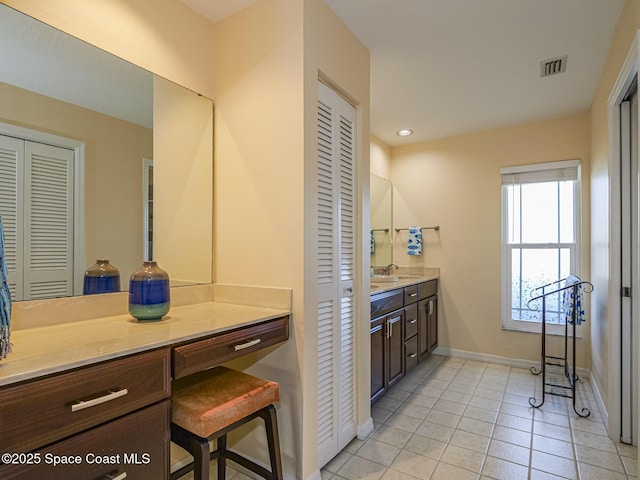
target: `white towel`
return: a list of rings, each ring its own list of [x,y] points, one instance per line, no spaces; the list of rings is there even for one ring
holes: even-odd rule
[[[418,226],[410,226],[409,229],[407,244],[407,251],[408,255],[415,256],[422,255],[422,228]]]

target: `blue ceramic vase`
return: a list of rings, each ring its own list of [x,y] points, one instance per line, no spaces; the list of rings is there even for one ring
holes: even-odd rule
[[[159,267],[155,261],[145,261],[139,270],[138,270],[131,275],[129,287],[129,313],[138,320],[158,320],[168,313],[170,306],[170,296],[169,277],[167,273]]]
[[[108,260],[97,260],[95,264],[87,269],[84,274],[83,291],[84,295],[120,292],[120,274],[117,268],[110,264]]]

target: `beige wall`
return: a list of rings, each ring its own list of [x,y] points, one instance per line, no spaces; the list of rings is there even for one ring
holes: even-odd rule
[[[612,356],[619,354],[609,350],[611,324],[612,320],[609,306],[612,299],[609,295],[610,273],[610,211],[612,202],[610,185],[611,165],[608,125],[608,98],[640,26],[640,3],[636,0],[627,0],[619,20],[599,83],[593,100],[591,114],[591,141],[592,163],[591,188],[592,189],[591,234],[592,247],[591,256],[592,280],[594,284],[592,307],[594,320],[591,324],[592,346],[592,380],[596,385],[608,410],[612,408],[613,382],[609,375],[611,367],[610,362]]]
[[[263,0],[215,25],[214,53],[216,77],[215,158],[215,277],[218,282],[293,287],[293,323],[290,341],[251,367],[252,371],[281,382],[282,398],[278,413],[282,428],[281,436],[285,475],[306,478],[317,473],[316,416],[317,361],[317,307],[313,273],[315,266],[314,245],[316,130],[317,79],[320,74],[335,85],[358,106],[360,128],[358,141],[360,182],[368,184],[368,123],[369,73],[368,54],[321,0]],[[368,382],[368,370],[359,377],[361,415],[368,418]],[[368,352],[363,349],[359,351],[361,365]],[[369,195],[362,186],[358,195]]]
[[[142,260],[142,158],[153,158],[153,134],[151,129],[147,128],[5,84],[0,82],[0,101],[3,107],[0,121],[27,128],[85,142],[85,254],[84,267],[89,267],[98,259],[107,259],[119,269],[122,277],[121,288],[127,290],[127,278],[138,268]]]
[[[440,224],[440,231],[423,230],[423,255],[410,257],[406,253],[406,231],[394,235],[394,262],[401,266],[438,266],[441,273],[439,305],[439,347],[516,359],[539,360],[540,338],[537,334],[501,330],[501,167],[579,158],[582,162],[582,175],[589,179],[589,115],[582,114],[569,117],[465,135],[392,149],[391,178],[394,185],[394,224],[401,228],[413,225],[430,226]],[[589,181],[582,183],[582,236],[583,240],[582,275],[589,279],[588,245],[589,217]],[[577,365],[590,368],[589,330],[583,328],[583,338],[579,340]],[[549,342],[549,348],[558,348],[558,337]]]
[[[373,135],[371,136],[370,151],[370,172],[388,180],[390,177],[391,148],[379,139]]]
[[[282,453],[285,475],[301,478],[301,468],[307,446],[303,442],[303,426],[309,418],[303,411],[302,373],[303,365],[302,337],[305,330],[303,261],[304,243],[303,229],[304,131],[302,3],[279,0],[264,0],[215,24],[213,57],[216,73],[215,105],[214,220],[215,269],[214,276],[216,282],[293,288],[293,317],[290,340],[249,369],[252,373],[280,382],[281,399],[278,409]],[[258,455],[257,449],[251,448],[252,455]]]

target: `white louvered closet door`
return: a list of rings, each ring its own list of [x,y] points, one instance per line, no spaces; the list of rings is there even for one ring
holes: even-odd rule
[[[18,196],[23,191],[24,177],[24,141],[10,137],[0,136],[0,215],[2,220],[5,243],[5,258],[7,265],[9,286],[14,299],[24,299],[22,258],[23,254],[23,209],[19,207]]]
[[[0,167],[2,174],[0,181],[0,211],[2,215],[10,286],[14,297],[18,300],[41,299],[73,295],[73,182],[74,154],[72,150],[0,135]]]
[[[350,442],[356,436],[355,405],[355,319],[353,290],[355,266],[355,157],[356,109],[323,83],[318,82],[318,163],[317,206],[318,250],[318,451],[319,467],[323,466]]]

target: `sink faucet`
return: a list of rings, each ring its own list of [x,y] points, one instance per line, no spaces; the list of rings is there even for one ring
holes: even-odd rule
[[[390,269],[391,267],[395,267],[395,269],[397,269],[399,268],[397,264],[392,263],[388,265],[387,265],[384,270],[384,274],[386,275],[390,275]]]

